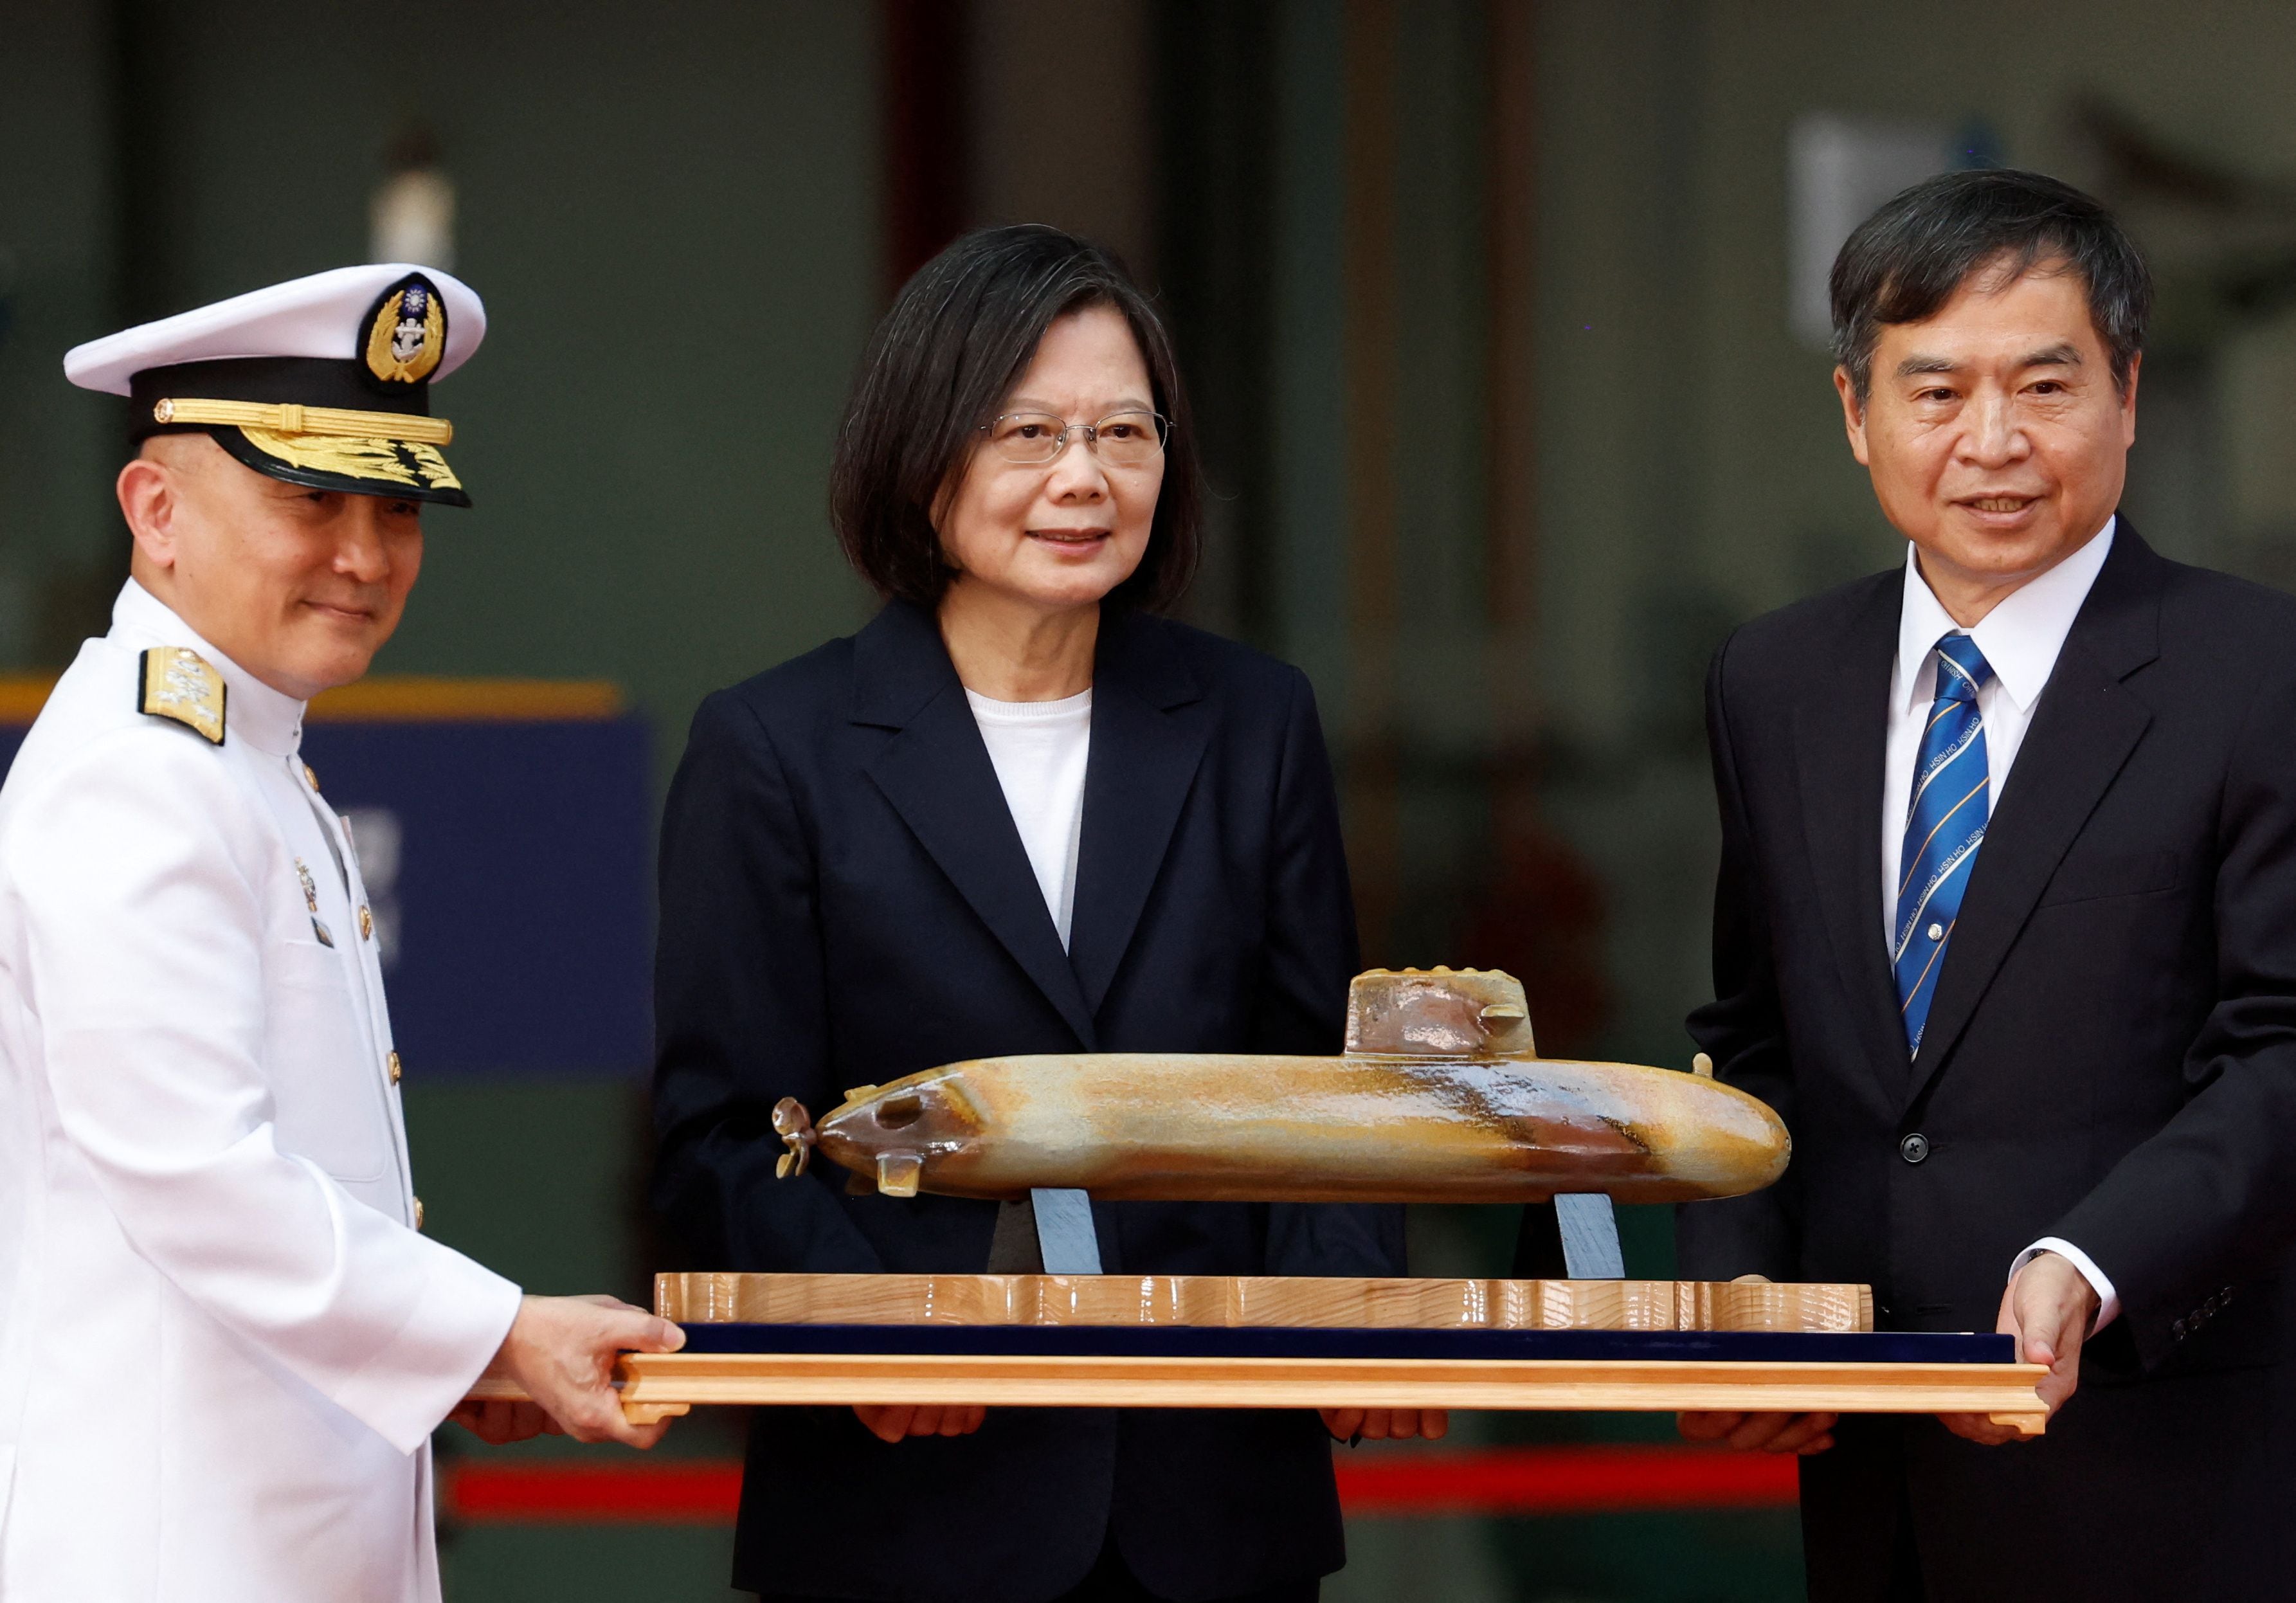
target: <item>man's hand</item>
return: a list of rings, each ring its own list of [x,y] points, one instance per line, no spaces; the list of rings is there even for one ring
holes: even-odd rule
[[[1419,1437],[1433,1442],[1447,1433],[1447,1410],[1339,1408],[1318,1410],[1329,1434],[1336,1440],[1399,1440]]]
[[[515,1380],[562,1433],[583,1442],[615,1441],[643,1449],[652,1446],[667,1430],[667,1419],[638,1426],[628,1422],[611,1381],[614,1366],[621,1352],[670,1352],[685,1345],[685,1335],[675,1324],[611,1296],[546,1297],[529,1295],[486,1375]],[[464,1403],[453,1417],[462,1418],[466,1410],[486,1410],[498,1405]]]
[[[943,1436],[955,1437],[979,1431],[986,1416],[982,1405],[853,1405],[853,1410],[864,1426],[883,1442],[893,1444],[907,1437]]]
[[[2077,1390],[2080,1349],[2100,1307],[2095,1290],[2070,1261],[2054,1252],[2042,1252],[2016,1272],[2005,1289],[1996,1331],[2018,1337],[2020,1360],[2049,1365],[2050,1372],[2036,1387],[2052,1414]],[[1949,1431],[1988,1446],[2024,1439],[2016,1431],[1981,1414],[1939,1415]]]
[[[1796,1414],[1779,1412],[1688,1411],[1677,1414],[1677,1429],[1685,1439],[1698,1442],[1726,1441],[1733,1448],[1808,1456],[1826,1451],[1833,1445],[1833,1431],[1839,1419],[1834,1413]]]

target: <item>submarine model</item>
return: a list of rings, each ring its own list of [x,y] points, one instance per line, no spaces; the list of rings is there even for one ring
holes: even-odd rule
[[[1343,1054],[1334,1056],[1131,1052],[1019,1056],[964,1060],[855,1090],[817,1122],[792,1098],[774,1108],[784,1178],[804,1173],[814,1152],[852,1172],[853,1188],[899,1197],[921,1193],[1002,1201],[1040,1188],[1079,1188],[1096,1199],[1280,1202],[1513,1203],[1545,1201],[1560,1193],[1604,1193],[1619,1203],[1664,1203],[1739,1196],[1772,1185],[1786,1169],[1792,1145],[1783,1121],[1762,1101],[1715,1080],[1702,1054],[1693,1071],[1538,1057],[1521,984],[1505,972],[1439,968],[1362,973],[1351,984]]]

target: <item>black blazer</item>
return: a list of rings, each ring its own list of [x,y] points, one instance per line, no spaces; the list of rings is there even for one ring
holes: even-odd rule
[[[980,1271],[987,1263],[996,1204],[939,1197],[849,1196],[834,1165],[778,1182],[769,1109],[787,1095],[821,1114],[853,1087],[980,1055],[1115,1050],[1337,1052],[1357,949],[1335,798],[1309,686],[1298,670],[1191,628],[1111,609],[1101,627],[1071,947],[1063,952],[964,693],[930,613],[895,603],[863,630],[708,699],[698,711],[664,819],[657,989],[657,1207],[704,1266],[740,1270]],[[1332,1572],[1344,1557],[1327,1438],[1314,1413],[993,1410],[977,1436],[880,1443],[844,1410],[760,1410],[754,1418],[736,1544],[735,1584],[788,1595],[1029,1603],[1081,1581],[1111,1533],[1136,1576],[1171,1598],[1224,1597]],[[1402,1271],[1400,1209],[1103,1203],[1094,1209],[1106,1271],[1385,1275]]]
[[[1835,1451],[1803,1460],[1805,1528],[1814,1598],[1878,1598],[1902,1499],[1931,1597],[2143,1599],[2284,1595],[2296,1482],[2286,1269],[2296,1230],[2296,600],[2155,555],[2125,522],[2061,654],[1991,819],[1946,958],[1919,1060],[1907,1057],[1884,946],[1880,863],[1886,703],[1897,638],[1903,571],[1865,580],[1745,626],[1723,646],[1709,680],[1709,723],[1724,835],[1714,940],[1717,999],[1690,1021],[1722,1077],[1775,1106],[1795,1139],[1786,1179],[1767,1193],[1678,1211],[1680,1254],[1686,1273],[1871,1283],[1886,1328],[1991,1331],[2013,1256],[2047,1234],[2082,1247],[2113,1281],[2124,1311],[2084,1350],[2081,1387],[2038,1443],[1990,1450],[1954,1439],[1934,1422],[1847,1422]]]

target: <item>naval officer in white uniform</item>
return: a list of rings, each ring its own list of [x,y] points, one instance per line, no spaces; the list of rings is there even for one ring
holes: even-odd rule
[[[396,625],[422,559],[423,503],[468,504],[440,450],[452,429],[429,414],[430,384],[471,356],[485,328],[478,297],[447,275],[399,265],[343,269],[274,287],[79,347],[65,366],[79,385],[131,395],[140,445],[117,481],[135,552],[108,636],[85,643],[0,786],[0,1597],[9,1603],[416,1602],[438,1598],[428,1436],[450,1413],[494,1441],[547,1429],[650,1446],[662,1427],[628,1425],[607,1381],[616,1352],[673,1350],[676,1328],[612,1299],[522,1297],[518,1287],[419,1233],[390,1023],[355,844],[298,751],[307,698],[359,678]],[[517,1381],[536,1403],[465,1402],[482,1374]]]

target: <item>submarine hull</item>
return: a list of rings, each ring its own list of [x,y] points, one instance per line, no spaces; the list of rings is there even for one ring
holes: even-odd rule
[[[1739,1196],[1772,1184],[1785,1169],[1791,1146],[1783,1122],[1758,1099],[1703,1076],[1640,1065],[1520,1057],[1292,1056],[1122,1054],[990,1057],[946,1065],[861,1092],[818,1122],[820,1154],[892,1191],[1006,1199],[1037,1188],[1079,1188],[1099,1199],[1422,1203],[1521,1203],[1570,1192],[1602,1192],[1622,1203],[1667,1203]]]

